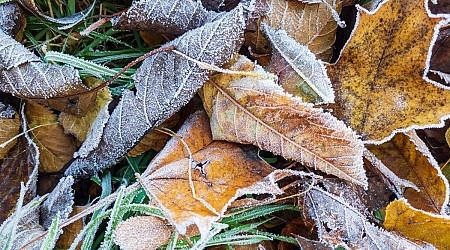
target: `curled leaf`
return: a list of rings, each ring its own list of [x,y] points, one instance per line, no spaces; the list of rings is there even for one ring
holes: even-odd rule
[[[362,153],[362,144],[354,133],[340,121],[322,110],[314,108],[298,99],[284,92],[284,90],[270,79],[259,79],[255,77],[245,77],[222,74],[213,78],[213,82],[208,82],[204,87],[204,105],[210,115],[212,132],[214,140],[224,140],[247,144],[251,144],[289,159],[298,161],[308,166],[353,182],[366,186],[367,180],[363,166]],[[242,58],[233,65],[231,69],[252,71],[263,76],[268,76],[260,66],[256,66],[247,59]]]

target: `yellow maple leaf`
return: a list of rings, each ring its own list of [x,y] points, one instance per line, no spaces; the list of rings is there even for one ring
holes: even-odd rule
[[[450,113],[450,91],[444,89],[432,84],[426,76],[428,70],[430,54],[429,48],[435,41],[439,27],[448,21],[437,18],[428,13],[423,1],[391,0],[382,3],[378,10],[372,13],[360,8],[353,36],[346,46],[338,62],[327,67],[329,75],[336,91],[337,106],[334,111],[338,117],[343,120],[368,142],[385,142],[398,131],[405,131],[415,127],[426,127],[435,126]]]

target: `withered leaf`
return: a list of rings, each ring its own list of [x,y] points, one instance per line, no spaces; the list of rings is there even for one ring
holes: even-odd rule
[[[18,33],[19,30],[21,26],[21,22],[20,17],[21,11],[17,3],[15,2],[3,2],[5,3],[0,3],[0,13],[3,13],[0,17],[0,29],[1,29],[7,34],[11,36],[13,36]]]
[[[6,105],[0,102],[0,145],[7,142],[19,133],[20,125],[20,120],[19,116],[10,105]],[[16,144],[17,138],[0,148],[0,159],[3,159],[8,152]]]
[[[133,29],[163,33],[166,33],[174,35],[179,35],[187,31],[201,26],[220,14],[213,11],[209,11],[204,8],[201,1],[191,0],[180,1],[178,0],[139,0],[133,2],[132,6],[115,20],[115,27],[119,29]]]
[[[336,91],[336,100],[338,104],[335,113],[368,142],[374,143],[386,142],[395,132],[408,130],[412,128],[437,126],[445,116],[450,115],[450,91],[444,89],[430,83],[427,77],[430,44],[434,44],[436,30],[445,23],[437,18],[430,18],[422,1],[413,1],[392,0],[383,2],[376,13],[370,13],[359,7],[358,23],[338,62],[334,65],[327,67],[330,78]]]
[[[53,190],[47,197],[40,209],[40,223],[46,230],[50,227],[53,219],[59,212],[60,218],[62,221],[66,220],[72,211],[72,207],[74,204],[74,195],[72,187],[74,180],[72,176],[68,176],[61,179],[57,185]]]
[[[263,79],[250,76],[246,77],[221,74],[214,78],[204,86],[204,105],[210,116],[213,135],[214,140],[225,140],[245,144],[253,144],[264,150],[270,151],[285,158],[298,161],[308,166],[353,182],[366,186],[367,180],[363,166],[362,153],[363,146],[354,133],[340,121],[322,110],[315,108],[288,94],[270,78]],[[252,63],[242,56],[230,69],[252,71],[261,75],[270,77],[261,67]]]
[[[306,88],[309,95],[311,91],[319,96],[317,103],[334,103],[334,91],[331,85],[331,82],[327,75],[325,67],[321,61],[316,59],[315,55],[309,50],[307,46],[299,44],[282,30],[277,31],[263,23],[262,27],[266,35],[267,35],[273,46],[273,53],[277,53],[277,56],[272,55],[271,65],[279,63],[285,67],[280,72],[276,72],[278,76],[281,73],[283,77],[280,79],[281,85],[286,89],[288,93],[295,94],[303,98],[304,95],[301,89]],[[307,83],[307,86],[298,86],[302,79]],[[290,76],[294,79],[288,81],[289,75],[295,74],[300,77]],[[276,59],[283,61],[281,62],[277,62],[273,60]],[[283,68],[280,65],[276,68]]]
[[[403,196],[416,208],[435,213],[443,213],[448,203],[449,189],[447,180],[441,171],[439,166],[432,156],[425,144],[417,135],[415,131],[411,131],[406,134],[400,133],[394,136],[390,141],[380,145],[367,145],[367,148],[391,170],[399,177],[410,181],[418,187],[420,192],[410,188],[405,190]]]
[[[342,246],[353,249],[430,249],[429,245],[420,246],[408,240],[391,233],[385,231],[377,227],[368,221],[363,213],[352,205],[346,200],[341,197],[334,195],[317,187],[313,187],[305,196],[305,202],[308,212],[312,218],[316,220],[318,229],[319,238],[328,244],[333,247]]]
[[[49,173],[59,171],[73,156],[73,154],[76,150],[75,141],[71,136],[64,133],[64,129],[62,127],[57,121],[57,116],[49,109],[39,104],[29,101],[26,105],[25,111],[30,129],[34,129],[30,132],[30,136],[33,140],[38,145],[40,153],[39,156],[40,162],[39,171]]]
[[[404,199],[400,199],[392,202],[387,206],[384,227],[388,230],[397,232],[413,240],[421,240],[432,244],[439,249],[447,249],[450,245],[450,237],[448,237],[450,230],[450,217],[448,216],[436,215],[414,208]]]
[[[332,46],[334,43],[336,35],[337,24],[332,15],[331,9],[321,3],[308,4],[301,1],[285,0],[270,0],[268,2],[270,11],[264,20],[267,24],[277,30],[285,30],[287,34],[301,44],[308,46],[311,51],[320,59],[327,61],[331,59],[333,50]],[[332,0],[325,0],[340,12],[340,1]]]
[[[111,115],[105,127],[96,127],[91,133],[101,134],[101,138],[98,143],[93,143],[88,140],[84,144],[93,144],[97,146],[84,157],[76,158],[67,170],[65,174],[80,177],[85,177],[114,163],[130,149],[151,129],[155,128],[185,105],[208,78],[209,71],[201,68],[196,64],[173,52],[164,52],[153,56],[145,60],[134,76],[137,91],[136,95],[130,91],[124,91],[122,99]],[[179,51],[195,59],[211,65],[221,65],[228,61],[234,53],[238,50],[242,40],[243,31],[245,24],[242,7],[238,7],[222,16],[218,20],[186,33],[165,46],[173,45]]]
[[[88,89],[83,84],[78,74],[77,70],[70,66],[62,66],[53,65],[42,62],[39,58],[29,51],[22,45],[9,36],[0,29],[0,90],[14,95],[21,98],[34,99],[52,107],[58,110],[80,116],[84,115],[91,104],[95,99],[95,93],[86,93]],[[72,97],[64,98],[53,100],[49,99],[71,95]],[[76,95],[82,93],[84,95]]]

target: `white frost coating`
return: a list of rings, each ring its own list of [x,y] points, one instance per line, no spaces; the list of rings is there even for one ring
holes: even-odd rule
[[[445,198],[440,211],[441,214],[445,214],[446,207],[448,206],[450,193],[448,180],[447,179],[442,172],[440,166],[432,155],[425,143],[420,139],[415,130],[411,130],[411,131],[405,133],[409,138],[412,143],[416,146],[416,150],[417,150],[427,157],[430,164],[436,169],[437,173],[437,174],[443,181],[446,188]]]
[[[295,71],[299,74],[312,89],[322,98],[324,103],[334,103],[334,99],[335,97],[331,82],[327,74],[325,66],[322,61],[318,60],[308,47],[300,44],[288,35],[285,31],[281,30],[276,31],[265,23],[262,23],[262,28],[264,32],[268,37],[272,44],[275,48]]]
[[[34,61],[39,63],[40,59],[19,43],[14,39],[8,35],[0,28],[0,71],[7,70],[12,69],[10,68],[16,67],[22,64]]]
[[[381,250],[388,249],[435,249],[430,245],[418,245],[406,239],[393,234],[375,226],[366,219],[364,215],[343,198],[332,194],[317,187],[313,187],[305,196],[305,205],[308,212],[315,221],[318,228],[318,232],[320,240],[334,247],[343,246],[347,249],[377,249]]]
[[[450,84],[450,74],[444,73],[439,71],[433,70],[428,71],[437,75],[448,84]]]
[[[428,6],[428,0],[424,0],[424,5],[428,15],[431,18],[445,18],[442,20],[434,27],[434,33],[429,47],[426,61],[424,66],[423,79],[427,82],[431,83],[439,87],[450,90],[450,86],[446,86],[427,77],[428,72],[430,72],[430,62],[432,54],[432,49],[437,39],[439,33],[439,29],[444,26],[450,23],[450,13],[445,13],[433,14],[430,10]],[[370,144],[379,145],[389,141],[398,133],[405,133],[412,130],[431,128],[442,128],[445,124],[445,120],[450,119],[450,114],[449,114],[440,118],[438,124],[429,124],[421,126],[419,125],[414,125],[404,128],[397,129],[393,131],[390,135],[381,140],[366,140],[362,142],[365,144]],[[356,17],[355,24],[350,36],[346,43],[343,47],[336,63],[338,62],[343,52],[353,37],[359,24],[361,13],[362,11],[369,15],[373,15],[386,3],[391,0],[377,0],[377,4],[375,9],[370,9],[368,10],[359,4],[355,5],[358,11]],[[324,63],[328,65],[328,63]]]
[[[53,220],[59,211],[61,221],[65,221],[69,216],[72,211],[72,207],[74,203],[74,196],[72,187],[74,180],[72,176],[68,176],[61,179],[58,184],[53,190],[47,197],[40,210],[40,218],[41,224],[45,229],[49,229],[51,225]]]
[[[345,21],[342,21],[339,16],[339,14],[327,1],[323,0],[298,0],[301,2],[312,4],[317,3],[321,3],[325,5],[331,12],[334,19],[341,28],[345,28],[346,26]]]
[[[89,132],[85,141],[77,152],[74,152],[73,158],[83,157],[86,157],[89,153],[90,152],[96,148],[100,142],[103,132],[103,130],[105,126],[109,119],[110,115],[108,110],[109,102],[99,111],[99,112],[96,118],[91,126],[90,132]]]

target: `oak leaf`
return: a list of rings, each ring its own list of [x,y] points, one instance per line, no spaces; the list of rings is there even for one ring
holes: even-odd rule
[[[390,0],[382,2],[375,13],[368,12],[360,7],[357,18],[358,22],[349,41],[343,51],[337,63],[328,67],[328,72],[336,93],[337,107],[335,111],[337,117],[343,120],[369,143],[381,143],[386,141],[399,131],[404,131],[419,127],[432,127],[438,125],[444,118],[450,114],[450,91],[441,88],[427,78],[429,64],[430,42],[433,46],[438,29],[446,22],[428,13],[423,1]]]
[[[28,121],[29,127],[33,131],[30,131],[30,135],[33,140],[38,145],[40,153],[39,154],[40,164],[39,171],[49,173],[59,171],[68,161],[72,159],[73,154],[76,150],[75,141],[71,136],[64,133],[64,129],[57,121],[57,116],[49,109],[39,104],[32,102],[27,102],[25,112]]]
[[[363,146],[354,133],[340,121],[331,115],[304,102],[284,92],[282,88],[274,83],[273,78],[259,66],[255,66],[248,59],[242,58],[231,67],[232,70],[241,70],[252,71],[267,78],[263,79],[250,76],[246,77],[223,74],[214,77],[211,82],[206,83],[203,90],[204,105],[210,117],[214,140],[225,140],[245,144],[253,144],[264,150],[270,151],[285,158],[298,161],[308,166],[367,187],[367,179],[363,168],[362,151]]]
[[[39,58],[29,51],[21,44],[16,41],[1,30],[0,31],[0,42],[2,45],[0,48],[0,91],[6,92],[18,97],[35,100],[58,110],[80,116],[84,115],[92,103],[95,99],[95,93],[86,93],[89,89],[82,83],[77,70],[70,66],[63,66],[53,65],[42,62]]]
[[[77,177],[86,177],[114,163],[129,150],[150,130],[158,126],[188,102],[208,78],[209,71],[186,59],[182,56],[172,52],[164,52],[151,56],[145,60],[134,76],[136,88],[136,94],[130,91],[124,91],[121,100],[103,126],[98,126],[89,133],[95,134],[92,140],[86,140],[84,144],[89,145],[92,151],[88,150],[74,160],[66,171],[66,175],[73,175]],[[164,46],[175,46],[177,50],[195,59],[211,65],[221,65],[227,62],[239,48],[242,42],[243,31],[245,24],[242,6],[238,6],[233,10],[223,15],[218,19],[186,33]]]
[[[20,125],[20,120],[19,116],[10,105],[6,105],[0,102],[0,144],[6,143],[5,147],[0,147],[0,159],[3,159],[9,151],[17,143],[17,139],[7,142],[14,137],[19,133]]]
[[[378,145],[368,145],[367,148],[392,171],[400,178],[410,181],[420,189],[418,190],[410,188],[406,189],[403,195],[408,200],[410,204],[416,208],[435,213],[443,213],[448,204],[449,190],[448,181],[442,173],[439,166],[432,156],[425,144],[417,135],[415,131],[411,131],[406,134],[400,133],[396,135],[388,142]]]
[[[285,30],[287,34],[301,44],[308,46],[311,51],[320,59],[324,61],[330,61],[333,51],[332,45],[335,43],[337,24],[330,9],[324,3],[318,3],[308,4],[301,1],[289,0],[270,0],[268,3],[270,11],[266,16],[265,21],[268,25],[277,30]],[[332,0],[325,1],[340,12],[340,1]]]
[[[413,207],[404,199],[400,199],[392,202],[387,206],[384,226],[387,230],[399,233],[413,240],[421,240],[432,244],[439,249],[447,249],[450,245],[450,237],[448,237],[450,230],[450,217],[446,216],[431,214]]]

